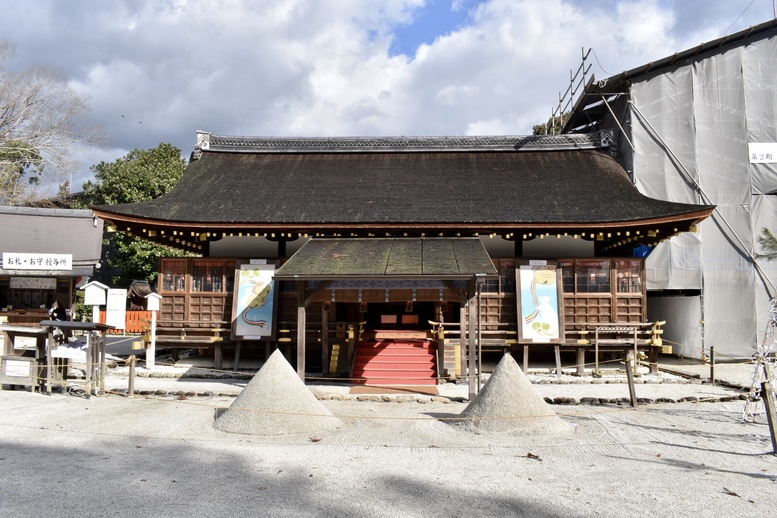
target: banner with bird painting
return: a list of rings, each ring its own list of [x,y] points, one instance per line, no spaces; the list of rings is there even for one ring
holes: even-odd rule
[[[517,280],[519,323],[519,342],[524,343],[558,343],[563,341],[564,335],[562,307],[559,303],[562,299],[560,275],[560,270],[554,265],[545,264],[545,261],[537,261],[544,264],[521,265],[518,270]]]

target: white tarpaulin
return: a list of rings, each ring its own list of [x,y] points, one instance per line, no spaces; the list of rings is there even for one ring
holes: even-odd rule
[[[777,143],[777,40],[771,37],[687,63],[634,78],[631,92],[634,109],[631,114],[635,182],[641,191],[651,197],[687,203],[711,203],[717,206],[714,216],[703,222],[698,233],[676,237],[657,246],[646,261],[648,290],[698,290],[701,294],[694,303],[681,296],[675,301],[650,298],[649,310],[666,315],[668,333],[684,341],[681,348],[685,356],[699,357],[714,345],[720,359],[750,357],[763,334],[773,284],[777,279],[777,266],[760,261],[761,272],[755,268],[752,257],[758,250],[757,237],[765,226],[777,233],[777,162],[751,161],[749,143]],[[694,329],[696,307],[704,328]]]

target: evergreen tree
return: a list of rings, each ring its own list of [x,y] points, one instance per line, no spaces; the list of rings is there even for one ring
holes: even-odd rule
[[[157,148],[146,150],[135,149],[123,157],[109,163],[103,162],[91,168],[95,175],[95,180],[86,182],[83,186],[84,190],[77,203],[84,208],[96,205],[130,203],[158,198],[170,191],[181,180],[186,164],[179,149],[170,144],[162,143]],[[109,233],[103,249],[103,263],[108,265],[105,272],[98,272],[98,277],[118,288],[127,288],[133,280],[146,280],[151,283],[157,278],[159,258],[186,256],[181,250],[148,242],[122,232]]]

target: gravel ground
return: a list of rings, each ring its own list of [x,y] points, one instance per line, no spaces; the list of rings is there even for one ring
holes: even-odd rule
[[[628,396],[626,385],[538,383],[532,386],[544,397],[568,397],[576,403],[550,406],[575,431],[572,435],[472,432],[449,423],[465,409],[466,386],[441,385],[441,397],[355,399],[344,387],[310,386],[327,410],[343,421],[338,429],[313,433],[266,436],[226,433],[213,427],[216,415],[235,402],[235,394],[248,380],[145,379],[169,389],[147,396],[110,395],[87,398],[71,394],[45,395],[20,391],[0,391],[0,517],[109,516],[330,516],[335,517],[576,516],[772,516],[777,508],[777,465],[765,417],[743,423],[741,391],[699,383],[645,383],[636,388],[645,395],[663,391],[674,402],[643,404],[634,409],[625,404],[579,404],[585,390],[614,399]],[[194,384],[216,388],[188,397],[183,390]],[[126,387],[126,379],[114,374],[112,383]],[[567,395],[548,396],[551,389]]]

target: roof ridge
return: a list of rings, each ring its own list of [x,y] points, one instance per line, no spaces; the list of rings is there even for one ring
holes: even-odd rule
[[[263,137],[215,135],[205,131],[198,131],[195,151],[211,151],[253,153],[342,153],[365,152],[417,152],[516,151],[602,149],[610,146],[612,142],[612,131],[604,131],[582,134],[516,136],[396,136],[374,137]]]

